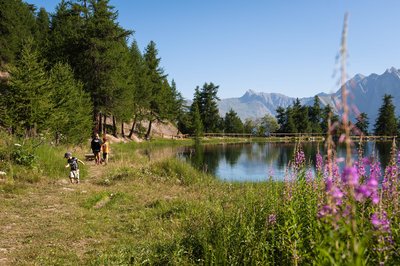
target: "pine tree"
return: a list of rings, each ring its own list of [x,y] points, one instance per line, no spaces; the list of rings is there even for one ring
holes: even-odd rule
[[[285,131],[287,131],[284,133],[297,133],[297,127],[294,120],[294,111],[292,107],[290,105],[286,110],[286,115],[287,119]]]
[[[283,133],[287,132],[287,117],[285,108],[279,106],[276,110],[277,115],[276,116],[277,122],[279,126],[278,132]]]
[[[82,15],[82,8],[77,4],[73,4],[64,0],[63,0],[57,5],[55,13],[51,17],[50,33],[48,39],[48,46],[45,52],[45,55],[50,65],[54,65],[59,62],[64,62],[69,64],[76,73],[79,73],[80,69],[83,69],[82,66],[84,58],[84,53],[88,48],[88,44],[84,38],[86,33],[85,32],[87,23]]]
[[[42,52],[40,53],[45,54],[45,49],[47,49],[50,30],[50,22],[49,15],[45,9],[44,8],[40,8],[36,18],[36,31],[35,36],[36,42],[38,45],[38,49]]]
[[[129,108],[129,112],[132,112],[133,121],[131,129],[128,137],[131,137],[135,129],[137,123],[143,120],[146,114],[150,108],[150,103],[151,91],[147,87],[148,83],[146,73],[146,67],[143,56],[140,51],[137,45],[136,41],[133,41],[130,48],[131,68],[131,72],[133,84],[131,93],[131,107]]]
[[[335,115],[332,108],[329,104],[325,106],[322,112],[322,119],[320,124],[322,132],[323,133],[325,134],[328,133],[328,120],[329,118],[332,126],[339,121],[339,117],[336,113]]]
[[[171,82],[171,86],[172,100],[169,107],[169,112],[171,121],[176,125],[177,125],[180,119],[184,114],[184,100],[182,95],[178,90],[176,86],[176,81],[175,83],[174,78]]]
[[[197,104],[196,103],[193,107],[193,119],[192,130],[195,137],[197,139],[202,136],[203,132],[203,125],[201,119],[199,108]]]
[[[214,85],[211,81],[211,83],[205,83],[200,93],[200,112],[205,132],[215,132],[219,131],[218,126],[220,119],[218,107],[217,102],[219,99],[217,95],[218,90],[219,86]]]
[[[53,68],[50,73],[50,82],[52,89],[52,100],[54,108],[51,117],[49,127],[54,134],[56,144],[62,142],[70,144],[78,144],[83,142],[90,137],[92,120],[92,105],[90,101],[90,96],[84,92],[82,84],[78,82],[74,79],[72,69],[67,65],[58,62]]]
[[[304,106],[302,106],[299,99],[297,98],[293,103],[292,112],[293,110],[293,121],[296,128],[296,132],[302,133],[309,132],[310,132],[310,123],[308,117],[308,108]]]
[[[369,123],[367,114],[363,112],[364,113],[361,113],[357,116],[355,126],[363,135],[368,135],[368,133]]]
[[[237,114],[233,109],[230,109],[230,111],[226,113],[224,120],[224,132],[227,133],[242,133],[243,131],[243,124],[241,120]]]
[[[3,104],[7,106],[11,120],[12,127],[14,132],[28,136],[35,137],[40,130],[47,128],[50,115],[54,106],[51,100],[51,91],[48,80],[47,73],[45,72],[44,63],[40,61],[38,52],[33,47],[33,39],[28,39],[24,45],[21,54],[21,59],[17,61],[16,67],[10,68],[11,78],[7,91],[3,92]]]
[[[148,129],[146,134],[146,138],[149,138],[151,133],[152,123],[155,121],[162,121],[167,118],[168,114],[168,108],[170,101],[171,103],[172,94],[163,69],[159,65],[161,59],[157,57],[158,53],[155,42],[151,41],[146,48],[144,56],[144,60],[146,68],[146,90],[148,90],[150,95],[149,104],[149,108],[147,116],[149,123]]]
[[[35,19],[34,10],[32,6],[20,0],[0,0],[0,34],[0,66],[10,63],[14,63],[21,50],[22,45],[27,39],[32,38],[35,31],[36,24]]]
[[[82,6],[74,5],[71,11],[79,14],[79,18],[75,18],[79,27],[81,20],[84,20],[81,30],[75,34],[79,39],[78,51],[82,51],[77,60],[72,64],[75,73],[79,79],[83,82],[85,90],[90,93],[93,104],[93,118],[95,122],[94,131],[98,131],[99,115],[100,111],[104,114],[111,113],[113,108],[118,105],[118,97],[125,88],[120,84],[126,82],[121,77],[124,73],[125,64],[126,40],[132,32],[122,29],[117,22],[117,14],[109,4],[109,0],[91,0],[85,8],[85,1]]]
[[[183,126],[182,124],[180,128],[187,129],[187,133],[192,134],[194,134],[196,126],[194,121],[198,118],[194,117],[197,115],[196,112],[200,113],[199,114],[199,118],[201,123],[201,128],[203,132],[203,123],[201,117],[201,103],[200,88],[197,86],[195,90],[192,103],[189,109],[189,111],[186,120],[182,120]]]
[[[383,97],[383,101],[382,105],[379,110],[377,119],[376,120],[374,128],[375,134],[376,135],[381,135],[392,136],[397,135],[397,126],[398,122],[395,115],[395,107],[392,101],[393,97],[393,96],[385,94]]]
[[[309,120],[311,125],[311,132],[316,133],[322,133],[322,130],[320,125],[321,121],[321,117],[322,111],[320,105],[320,100],[318,96],[314,96],[314,101],[313,106],[309,107],[309,113],[308,111],[309,116]]]

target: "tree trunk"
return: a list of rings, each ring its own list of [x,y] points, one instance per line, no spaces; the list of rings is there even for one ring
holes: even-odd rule
[[[106,121],[107,117],[106,114],[103,114],[103,133],[102,131],[103,135],[106,135],[107,133],[107,125]]]
[[[145,137],[147,140],[150,139],[150,136],[152,124],[153,121],[151,120],[150,119],[148,129],[146,134]]]
[[[103,131],[102,115],[102,114],[103,113],[99,112],[99,132],[102,133]]]
[[[124,139],[125,136],[124,129],[124,122],[121,122],[121,135]]]
[[[133,134],[136,124],[137,120],[137,116],[135,115],[133,123],[129,134],[128,138],[131,138]]]
[[[113,124],[113,136],[116,137],[117,137],[117,131],[116,120],[114,116],[112,116]]]
[[[96,135],[94,134],[99,133],[99,120],[98,122],[99,116],[98,117],[99,113],[96,109],[95,109],[94,108],[93,115],[93,135]]]

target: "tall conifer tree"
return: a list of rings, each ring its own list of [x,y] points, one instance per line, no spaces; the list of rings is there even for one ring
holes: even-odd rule
[[[220,119],[217,101],[219,100],[217,95],[219,86],[214,85],[211,81],[211,83],[205,83],[200,93],[200,103],[199,107],[205,133],[206,132],[214,132],[218,131],[218,126]]]
[[[0,66],[10,63],[14,63],[21,50],[22,45],[28,38],[32,38],[36,28],[36,24],[34,10],[31,5],[25,3],[21,0],[1,0],[0,5]]]
[[[53,106],[51,100],[51,91],[48,80],[47,74],[44,67],[44,63],[40,60],[38,51],[33,49],[33,39],[28,39],[22,50],[21,57],[16,66],[10,69],[11,75],[10,83],[6,92],[4,92],[6,99],[1,99],[6,101],[4,104],[8,107],[10,116],[12,120],[12,126],[16,132],[34,137],[42,129],[46,128],[49,117],[52,111]]]
[[[51,99],[53,103],[54,108],[49,120],[49,128],[53,131],[56,144],[57,143],[63,142],[71,144],[76,144],[81,143],[90,137],[91,125],[92,105],[90,101],[90,95],[84,92],[82,84],[76,81],[74,78],[72,70],[69,66],[58,62],[53,68],[50,73],[50,84],[52,88],[52,95]]]
[[[363,112],[364,113],[361,113],[357,116],[355,126],[363,135],[368,135],[368,133],[369,123],[367,114]]]
[[[379,109],[378,116],[375,123],[374,130],[376,135],[385,135],[390,136],[397,135],[397,126],[398,122],[395,115],[395,107],[392,100],[393,96],[385,94],[383,97],[383,101],[382,105]]]

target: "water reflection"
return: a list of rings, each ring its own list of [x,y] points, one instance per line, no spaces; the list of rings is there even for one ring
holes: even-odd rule
[[[288,163],[292,160],[295,149],[295,143],[241,143],[239,144],[197,145],[179,150],[179,157],[201,170],[212,174],[224,180],[235,181],[259,181],[266,180],[270,175],[277,179],[283,179],[287,170]],[[382,167],[385,167],[390,159],[391,142],[368,142],[363,145],[363,152],[364,156],[374,156],[380,160]],[[307,162],[313,167],[315,164],[315,156],[318,150],[324,156],[326,152],[323,143],[311,142],[313,143],[303,143],[302,148],[305,154]],[[344,147],[337,147],[337,157],[345,157],[345,151]],[[353,157],[357,159],[357,146],[355,144]]]

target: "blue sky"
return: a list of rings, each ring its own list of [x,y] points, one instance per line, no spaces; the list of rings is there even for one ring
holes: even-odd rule
[[[196,86],[201,86],[206,82],[212,82],[220,86],[218,95],[222,98],[239,97],[250,89],[260,92],[276,92],[295,97],[312,96],[320,92],[332,92],[337,90],[339,77],[332,75],[337,67],[335,59],[339,49],[344,13],[349,12],[349,26],[348,45],[349,55],[347,67],[349,78],[358,73],[366,75],[373,73],[381,74],[388,68],[393,67],[400,68],[400,36],[399,19],[400,1],[396,0],[375,1],[371,0],[268,0],[111,0],[110,3],[119,13],[118,21],[122,27],[136,31],[134,35],[142,51],[151,40],[155,41],[161,58],[161,64],[170,79],[174,79],[183,96],[191,99]],[[26,0],[38,7],[45,7],[48,12],[53,12],[59,0]]]

